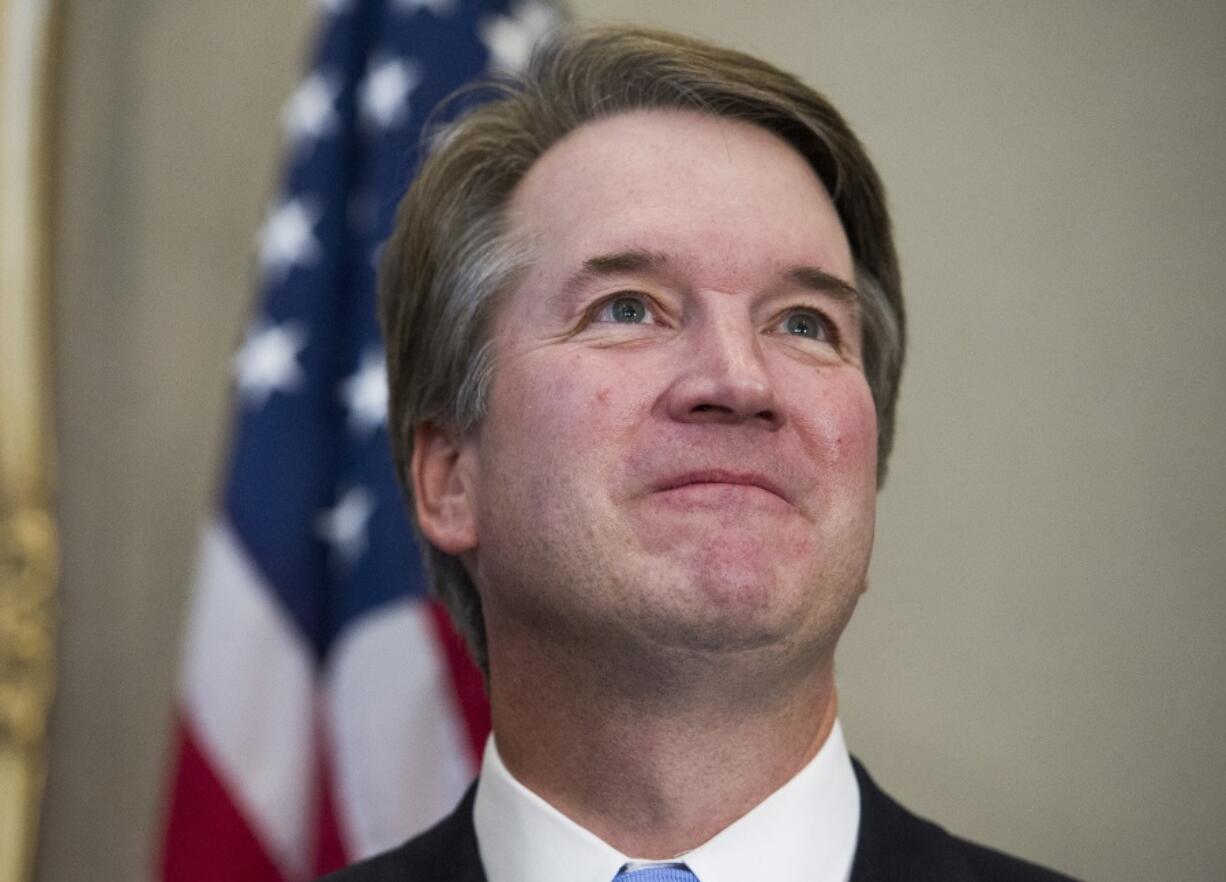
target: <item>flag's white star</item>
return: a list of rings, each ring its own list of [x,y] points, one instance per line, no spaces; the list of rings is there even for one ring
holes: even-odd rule
[[[478,35],[489,53],[489,66],[494,69],[519,70],[526,66],[535,45],[547,34],[561,23],[561,17],[555,4],[541,0],[521,0],[512,10],[510,15],[487,16],[478,23]]]
[[[375,347],[363,353],[358,369],[342,382],[340,390],[341,398],[349,412],[349,426],[352,431],[364,435],[384,424],[386,420],[388,408],[388,392],[383,354]]]
[[[351,9],[354,0],[316,0],[316,4],[323,12],[334,15],[346,13]]]
[[[248,330],[245,342],[235,357],[233,367],[240,396],[244,404],[258,409],[264,405],[274,391],[290,391],[302,383],[303,373],[297,359],[306,344],[307,336],[301,325],[292,321],[278,325],[259,324]]]
[[[369,123],[386,128],[404,119],[408,111],[408,95],[420,84],[421,76],[418,67],[411,62],[396,57],[372,64],[360,87],[360,102],[363,118]]]
[[[292,198],[278,206],[270,212],[260,232],[259,261],[263,270],[275,279],[282,278],[294,265],[305,266],[313,264],[322,251],[312,229],[318,220],[318,213],[306,198]]]
[[[340,90],[335,78],[316,71],[303,80],[282,109],[281,118],[285,135],[294,147],[304,146],[336,131],[339,126],[339,119],[334,106]]]
[[[367,525],[375,507],[374,495],[367,489],[356,485],[344,493],[333,508],[324,510],[316,518],[316,530],[321,539],[331,545],[339,559],[348,564],[354,564],[365,551],[367,546]]]
[[[410,14],[415,13],[424,9],[428,10],[438,17],[450,16],[457,8],[457,0],[395,0],[395,5],[400,9]]]

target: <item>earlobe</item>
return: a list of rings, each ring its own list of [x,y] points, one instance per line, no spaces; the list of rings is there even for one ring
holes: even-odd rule
[[[460,442],[452,432],[432,422],[419,424],[415,430],[411,467],[414,504],[419,525],[424,536],[441,551],[456,556],[473,550],[478,545],[471,482],[465,472],[466,458]]]

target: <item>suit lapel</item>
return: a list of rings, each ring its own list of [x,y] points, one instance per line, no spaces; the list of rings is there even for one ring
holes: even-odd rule
[[[480,858],[473,819],[473,808],[477,786],[475,782],[466,793],[464,798],[448,821],[451,826],[452,843],[450,847],[456,859],[453,871],[446,876],[456,882],[488,882]]]
[[[970,879],[965,867],[950,851],[948,836],[938,827],[913,815],[880,790],[861,764],[852,759],[861,797],[860,826],[850,882],[955,882],[963,882]]]

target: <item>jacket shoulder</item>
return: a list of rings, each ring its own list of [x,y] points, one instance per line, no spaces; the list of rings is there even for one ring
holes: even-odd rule
[[[394,849],[369,858],[323,878],[318,882],[486,882],[480,861],[472,819],[472,805],[476,786],[470,788],[453,813],[431,828]]]
[[[946,834],[960,852],[975,874],[972,878],[1000,882],[1076,882],[1071,877],[1038,865],[980,845]]]
[[[952,835],[939,826],[908,811],[881,790],[860,763],[853,761],[861,796],[861,822],[851,882],[919,882],[923,880],[956,882],[1074,882],[1073,878]]]

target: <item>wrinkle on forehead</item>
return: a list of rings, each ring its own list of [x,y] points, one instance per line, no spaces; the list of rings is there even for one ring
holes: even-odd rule
[[[746,120],[686,109],[644,109],[609,115],[584,123],[553,144],[536,160],[515,188],[508,206],[508,217],[522,220],[521,213],[552,177],[570,178],[567,190],[573,195],[584,190],[587,176],[575,170],[575,163],[561,164],[558,157],[575,151],[576,142],[585,142],[579,157],[589,160],[596,154],[598,167],[627,158],[647,164],[669,160],[681,132],[712,134],[708,142],[713,148],[717,139],[720,162],[714,162],[710,149],[703,165],[708,169],[719,166],[735,169],[743,162],[755,164],[757,172],[775,171],[778,178],[790,177],[790,171],[797,170],[810,179],[821,197],[812,208],[819,210],[826,205],[833,208],[833,201],[825,184],[816,170],[796,148],[774,132]],[[628,119],[647,122],[637,133],[639,143],[614,145],[618,138],[599,137],[600,132],[624,125]],[[763,153],[774,153],[770,161],[764,161]]]
[[[748,122],[682,110],[647,110],[614,115],[584,124],[546,150],[515,189],[506,218],[511,231],[534,241],[536,257],[522,287],[547,295],[543,300],[555,301],[578,287],[605,276],[642,274],[694,288],[752,291],[795,285],[858,306],[850,244],[824,183],[802,154],[773,132]]]

